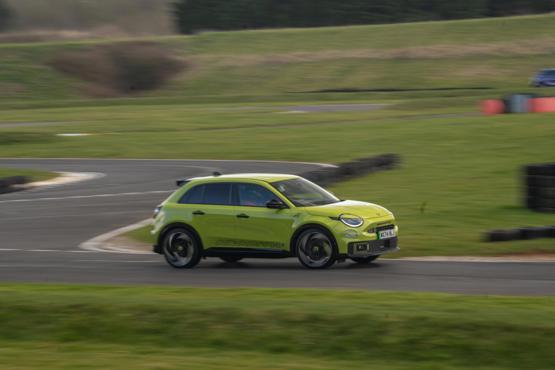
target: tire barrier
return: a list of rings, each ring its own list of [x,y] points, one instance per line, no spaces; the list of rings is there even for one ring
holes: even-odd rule
[[[337,167],[323,168],[316,170],[303,173],[301,176],[320,185],[329,185],[335,182],[350,178],[358,177],[375,172],[393,169],[398,167],[401,161],[399,156],[395,154],[386,154],[382,155],[358,159],[350,162],[339,164]]]
[[[17,191],[19,190],[18,185],[23,185],[30,182],[30,178],[23,176],[12,176],[14,177],[0,178],[0,194],[3,194],[12,192]]]
[[[527,113],[530,111],[531,101],[536,96],[529,94],[512,94],[504,97],[505,113]]]
[[[501,230],[496,230],[490,231],[485,234],[485,241],[490,242],[516,241],[519,240],[528,240],[544,238],[555,238],[555,226],[543,226],[541,227],[523,227],[515,229]]]
[[[481,101],[480,105],[481,107],[481,112],[485,115],[493,115],[507,113],[540,113],[555,112],[555,97],[539,97],[533,94],[513,94],[505,97],[501,100],[497,99],[488,99]]]
[[[555,213],[555,163],[545,164],[529,165],[524,168],[525,180],[525,199],[526,207],[537,212],[542,212]]]

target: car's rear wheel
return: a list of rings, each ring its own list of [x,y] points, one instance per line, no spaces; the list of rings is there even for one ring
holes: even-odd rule
[[[197,265],[201,259],[202,250],[201,246],[195,235],[189,230],[182,228],[171,229],[165,236],[163,243],[163,253],[167,262],[173,267],[178,268],[191,268]]]
[[[303,266],[312,269],[322,269],[330,267],[336,262],[338,253],[335,241],[329,233],[321,229],[315,228],[311,228],[302,232],[296,240],[296,250],[299,260]]]
[[[243,257],[237,256],[223,256],[219,258],[225,262],[230,263],[232,263],[237,262],[243,259]]]
[[[377,254],[376,256],[362,257],[353,257],[350,259],[359,264],[368,264],[376,260],[379,256]]]

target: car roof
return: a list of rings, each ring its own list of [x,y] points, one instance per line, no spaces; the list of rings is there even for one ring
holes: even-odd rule
[[[232,181],[251,180],[255,180],[267,182],[274,182],[288,180],[298,178],[299,176],[287,174],[281,174],[259,173],[242,173],[238,174],[232,174],[212,176],[191,178],[190,181],[194,181],[201,180],[203,181],[208,180],[225,181],[227,180]]]

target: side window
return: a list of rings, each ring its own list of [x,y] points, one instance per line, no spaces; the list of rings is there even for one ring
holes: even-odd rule
[[[230,183],[214,183],[210,184],[206,184],[203,197],[203,204],[218,205],[232,205],[232,187]]]
[[[184,204],[202,204],[203,202],[203,197],[204,193],[205,185],[199,185],[190,189],[184,194],[179,203]]]
[[[259,185],[246,183],[237,184],[239,203],[240,206],[258,207],[265,207],[267,203],[274,199],[279,199],[279,197],[269,190]]]

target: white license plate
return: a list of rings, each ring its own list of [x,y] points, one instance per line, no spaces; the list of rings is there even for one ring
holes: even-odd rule
[[[384,230],[379,232],[379,238],[380,240],[385,239],[392,238],[396,236],[396,233],[394,229],[387,229],[389,230]]]

